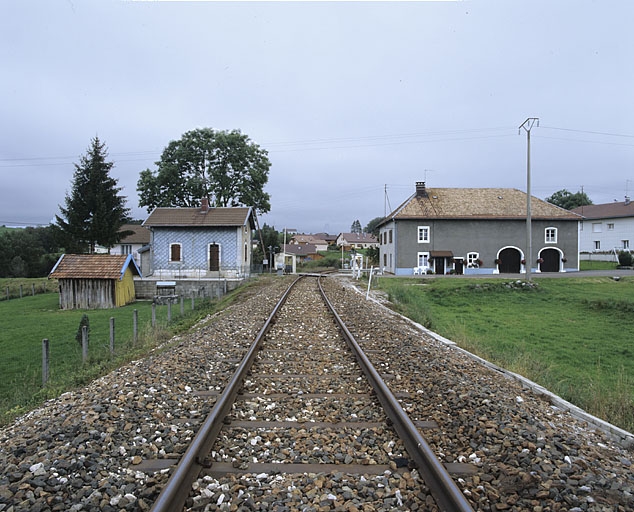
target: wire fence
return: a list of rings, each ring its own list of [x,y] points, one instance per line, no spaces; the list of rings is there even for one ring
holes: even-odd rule
[[[109,310],[82,310],[82,322],[77,325],[79,311],[69,312],[58,310],[53,298],[31,299],[31,294],[23,294],[23,301],[12,301],[13,305],[5,303],[0,313],[6,315],[2,323],[5,333],[0,333],[0,349],[4,355],[0,359],[0,425],[36,401],[56,396],[59,392],[91,381],[106,370],[114,367],[138,353],[157,344],[159,339],[167,339],[171,332],[170,325],[207,310],[211,300],[207,298],[185,298],[181,296],[162,304],[147,301]],[[35,340],[29,333],[50,333]],[[41,302],[45,302],[45,309],[38,316],[38,309],[43,307]],[[28,311],[33,314],[22,317],[22,311]],[[82,325],[83,317],[88,317],[86,325]],[[44,325],[36,325],[39,320]]]

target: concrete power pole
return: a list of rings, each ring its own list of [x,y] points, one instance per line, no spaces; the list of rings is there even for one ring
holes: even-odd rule
[[[527,200],[526,237],[527,253],[525,258],[526,262],[526,279],[529,283],[531,279],[532,251],[532,238],[531,215],[531,189],[530,156],[530,134],[531,130],[534,125],[539,126],[539,118],[527,118],[520,126],[518,130],[525,129],[527,136]]]

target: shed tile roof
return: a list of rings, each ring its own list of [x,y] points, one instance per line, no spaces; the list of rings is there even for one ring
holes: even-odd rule
[[[453,218],[470,219],[519,219],[526,218],[527,203],[527,194],[519,190],[507,188],[427,188],[425,195],[413,195],[387,217],[386,221],[393,219],[449,219]],[[531,218],[540,219],[581,220],[581,217],[576,214],[535,197],[531,197]]]
[[[587,205],[570,210],[588,219],[618,218],[627,217],[634,217],[634,202],[629,201],[627,202],[617,202],[593,205]]]
[[[140,275],[139,270],[134,261],[131,255],[87,254],[64,254],[60,258],[49,275],[49,278],[64,279],[113,279],[120,280],[123,276],[128,266],[134,274]]]
[[[206,211],[200,208],[168,207],[157,207],[151,213],[148,218],[144,221],[143,226],[152,227],[224,227],[242,226],[249,222],[253,224],[252,208],[242,207],[228,207],[208,208]]]

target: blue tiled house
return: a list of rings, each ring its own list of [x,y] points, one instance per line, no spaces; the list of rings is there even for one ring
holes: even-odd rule
[[[150,255],[151,267],[149,275],[161,279],[242,278],[248,276],[250,272],[252,247],[251,237],[255,224],[253,209],[248,207],[216,208],[210,207],[207,199],[203,198],[201,208],[168,208],[160,207],[153,210],[142,225],[150,229]]]

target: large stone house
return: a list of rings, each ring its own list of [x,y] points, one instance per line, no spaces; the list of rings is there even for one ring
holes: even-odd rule
[[[581,216],[531,196],[531,223],[532,253],[529,258],[527,252],[527,195],[518,189],[496,188],[426,188],[425,182],[417,182],[415,193],[385,218],[380,225],[380,264],[386,272],[398,275],[410,275],[423,272],[468,274],[485,273],[525,273],[527,261],[531,261],[531,272],[562,272],[568,270],[578,270],[578,226]]]
[[[252,245],[251,238],[255,223],[254,211],[248,207],[216,208],[210,207],[207,199],[203,198],[201,207],[187,208],[176,207],[168,208],[158,207],[153,210],[143,224],[150,232],[150,254],[151,268],[148,275],[153,278],[164,279],[202,279],[225,278],[239,279],[250,276]]]
[[[634,205],[628,196],[625,201],[602,204],[581,206],[571,211],[584,217],[580,224],[579,238],[582,257],[598,253],[607,255],[608,259],[613,259],[616,252],[622,250],[631,251],[634,247]]]

